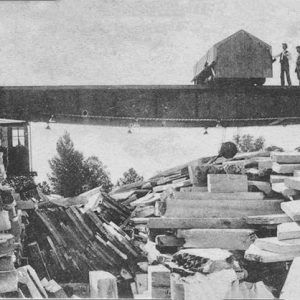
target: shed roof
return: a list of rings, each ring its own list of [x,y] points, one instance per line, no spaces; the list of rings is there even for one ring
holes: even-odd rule
[[[258,41],[263,44],[267,47],[271,47],[270,45],[253,35],[246,31],[242,29],[238,31],[224,39],[213,45],[215,46],[212,47],[216,47],[227,42],[228,41],[232,38],[236,36],[241,34],[245,34],[249,36],[249,37]]]
[[[26,124],[27,122],[23,120],[7,119],[0,118],[0,125],[15,125]]]

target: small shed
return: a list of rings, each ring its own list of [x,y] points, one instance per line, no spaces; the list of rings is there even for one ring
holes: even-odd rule
[[[27,175],[31,173],[31,151],[30,142],[31,140],[29,123],[23,120],[1,119],[0,117],[0,153],[2,157],[1,164],[3,163],[6,172],[8,176],[21,175]]]
[[[230,79],[234,78],[239,79],[243,79],[268,78],[273,76],[272,67],[272,50],[271,46],[244,30],[240,30],[227,38],[217,43],[212,47],[208,51],[196,64],[194,68],[194,81],[201,73],[205,68],[213,63],[214,67],[215,78],[219,78]]]

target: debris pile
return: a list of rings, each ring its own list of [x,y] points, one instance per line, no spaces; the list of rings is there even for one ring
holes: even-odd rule
[[[295,223],[289,222],[300,220],[300,199],[300,180],[300,153],[282,153],[261,151],[241,154],[237,154],[234,158],[230,159],[209,157],[200,159],[158,174],[147,181],[138,183],[115,191],[110,195],[115,199],[134,208],[131,221],[135,226],[138,235],[148,233],[149,239],[155,242],[156,248],[162,253],[174,254],[163,263],[171,272],[190,277],[194,273],[202,273],[203,263],[203,257],[197,258],[190,254],[179,252],[175,254],[179,250],[200,250],[219,249],[230,251],[245,275],[242,280],[246,282],[258,283],[262,287],[264,283],[275,297],[279,296],[286,277],[291,260],[300,255],[297,231],[300,227]],[[294,232],[288,236],[282,238],[282,232]]]
[[[50,195],[46,196],[37,188],[37,197],[24,201],[12,189],[3,188],[1,194],[2,215],[1,222],[1,269],[14,277],[10,290],[1,289],[2,296],[13,291],[13,296],[40,297],[69,297],[73,295],[85,297],[103,297],[166,298],[192,300],[202,293],[202,297],[217,299],[230,298],[279,297],[282,290],[286,295],[291,293],[291,285],[284,284],[292,259],[294,261],[288,278],[294,276],[297,259],[300,254],[300,203],[300,153],[253,152],[236,155],[232,158],[216,157],[206,157],[160,173],[148,180],[121,187],[107,195],[97,188],[72,198]]]

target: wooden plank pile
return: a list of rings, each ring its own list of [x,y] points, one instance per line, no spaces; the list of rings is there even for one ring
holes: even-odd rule
[[[60,282],[67,282],[71,280],[74,282],[86,282],[90,271],[95,270],[106,270],[114,274],[119,274],[124,267],[129,273],[134,273],[136,266],[136,262],[140,257],[141,253],[140,249],[136,248],[132,242],[131,238],[117,225],[109,220],[110,214],[104,213],[104,217],[99,213],[89,210],[84,213],[78,207],[72,206],[68,208],[60,207],[43,209],[39,209],[33,212],[32,218],[34,225],[30,230],[30,238],[35,241],[28,245],[29,257],[29,261],[36,270],[39,275],[43,277],[45,273],[50,274],[50,277]]]

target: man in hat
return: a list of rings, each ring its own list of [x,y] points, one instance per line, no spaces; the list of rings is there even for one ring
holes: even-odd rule
[[[279,60],[281,67],[281,76],[280,74],[281,82],[281,86],[284,86],[285,84],[285,74],[287,80],[288,86],[291,86],[290,72],[289,69],[289,60],[291,59],[291,55],[289,51],[287,50],[288,46],[286,43],[283,43],[282,45],[283,51],[279,54],[274,57],[280,57],[280,60]]]
[[[297,46],[296,49],[298,54],[296,63],[296,67],[295,71],[297,75],[297,77],[299,81],[299,86],[300,84],[300,46]]]

